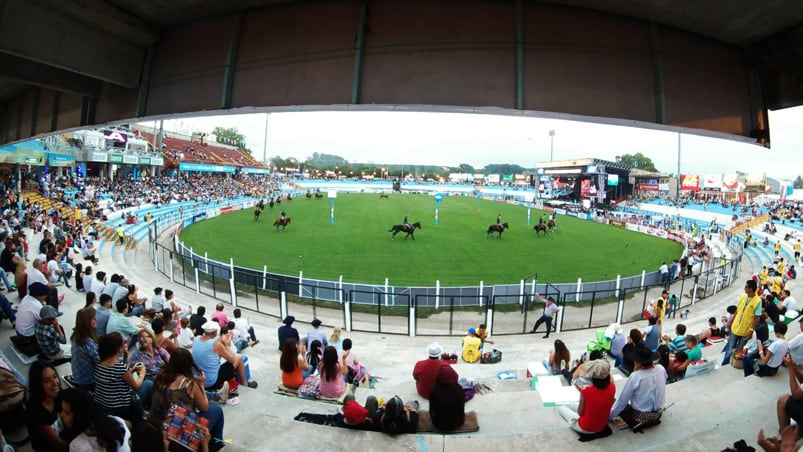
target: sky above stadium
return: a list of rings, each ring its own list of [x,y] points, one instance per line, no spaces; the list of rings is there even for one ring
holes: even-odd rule
[[[617,155],[641,153],[652,159],[657,169],[664,173],[678,173],[678,133],[637,128],[552,119],[486,115],[479,114],[394,112],[294,112],[290,113],[270,113],[267,120],[265,114],[214,116],[165,120],[165,130],[210,132],[215,126],[236,127],[246,138],[247,146],[260,161],[275,156],[304,160],[315,152],[338,155],[353,163],[451,165],[467,163],[477,168],[496,163],[518,164],[526,168],[536,167],[536,163],[550,160],[550,130],[554,130],[553,160],[561,160],[591,157],[614,160]],[[762,171],[777,179],[793,179],[803,173],[803,106],[770,112],[771,149],[735,141],[681,133],[680,146],[680,173],[685,174],[707,174]]]

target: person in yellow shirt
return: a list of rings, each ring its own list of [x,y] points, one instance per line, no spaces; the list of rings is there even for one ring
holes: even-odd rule
[[[731,325],[731,335],[728,340],[728,345],[725,350],[739,351],[751,337],[755,328],[762,314],[761,298],[756,294],[757,288],[756,281],[751,279],[746,281],[744,289],[745,293],[741,295],[737,305],[737,310]],[[730,357],[726,353],[726,358]]]
[[[797,240],[794,246],[794,258],[796,262],[800,259],[801,253],[801,246],[800,239],[797,239]]]
[[[781,250],[781,246],[780,241],[776,241],[775,245],[774,246],[774,252],[775,256],[779,256],[780,250]]]
[[[769,274],[768,270],[766,266],[764,266],[759,274],[760,278],[760,286],[763,287],[767,285],[768,278]]]
[[[776,294],[779,294],[784,287],[782,273],[776,271],[773,276],[771,282],[771,288],[770,290]]]
[[[468,329],[468,334],[463,338],[462,351],[462,357],[465,362],[470,363],[478,362],[480,358],[480,348],[482,341],[476,334],[476,330],[473,327]]]
[[[777,263],[776,261],[777,272],[782,275],[785,268],[785,263],[783,258],[781,258]]]

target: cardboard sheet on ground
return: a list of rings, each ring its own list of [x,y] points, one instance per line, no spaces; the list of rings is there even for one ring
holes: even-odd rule
[[[563,376],[537,376],[536,390],[541,397],[544,406],[555,406],[573,403],[579,403],[579,391],[572,386],[563,386],[562,382]]]
[[[303,399],[306,400],[316,401],[328,403],[338,404],[342,405],[345,398],[348,394],[351,394],[351,390],[347,390],[344,394],[337,398],[326,398],[322,397],[318,399]],[[274,393],[291,397],[298,397],[298,391],[293,389],[288,388],[281,384],[279,384],[274,392]]]

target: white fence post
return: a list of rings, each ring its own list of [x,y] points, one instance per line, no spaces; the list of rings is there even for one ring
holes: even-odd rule
[[[232,304],[233,307],[236,308],[238,307],[237,300],[235,282],[235,276],[234,271],[233,258],[230,258],[230,277],[229,281],[230,285],[230,289]]]
[[[281,291],[280,294],[280,315],[282,319],[286,318],[288,314],[286,295],[286,291]]]
[[[350,308],[351,304],[350,302],[346,302],[344,305],[345,323],[345,327],[346,331],[351,331],[352,327],[352,319],[351,312]],[[341,298],[341,302],[342,304],[342,300]]]
[[[483,294],[484,282],[482,281],[480,281],[479,290],[478,303],[481,308],[483,305]]]
[[[303,276],[303,271],[299,271],[299,278],[298,295],[301,299],[302,296],[302,292]]]
[[[205,267],[204,272],[208,274],[209,273],[208,266],[208,259],[207,252],[205,252],[204,255],[204,261]]]
[[[388,295],[389,287],[389,278],[386,277],[384,281],[384,301],[385,307],[389,307],[389,299]]]
[[[646,278],[646,270],[643,270],[642,273],[641,278],[641,282],[640,286],[643,287],[644,287]]]
[[[169,277],[171,282],[174,282],[173,265],[173,259],[171,258],[170,257],[168,265],[169,269]],[[172,257],[172,252],[171,255]]]
[[[267,265],[264,265],[263,268],[263,277],[262,290],[266,290],[267,284]]]
[[[200,288],[199,271],[197,267],[194,267],[195,285],[195,287],[196,293],[200,293]]]
[[[338,295],[339,301],[342,305],[344,301],[343,298],[343,279],[342,275],[339,276],[338,285]],[[350,323],[350,319],[349,317],[349,321]]]
[[[409,337],[415,337],[416,320],[415,313],[415,308],[414,303],[410,303],[409,306],[408,323],[409,321]]]
[[[440,286],[440,281],[436,279],[435,296],[435,310],[439,309]]]
[[[618,298],[620,296],[621,282],[621,275],[617,275],[616,282],[616,287],[615,294]]]
[[[578,277],[576,293],[575,297],[575,301],[578,302],[580,301],[581,292],[582,288],[582,279]]]
[[[524,287],[525,283],[523,279],[521,280],[520,281],[520,287],[519,294],[520,292],[519,299],[519,305],[523,305],[524,301]]]

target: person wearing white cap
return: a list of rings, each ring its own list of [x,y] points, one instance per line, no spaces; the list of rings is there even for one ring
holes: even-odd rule
[[[592,384],[581,390],[579,404],[564,405],[559,408],[559,414],[569,423],[571,428],[580,434],[597,434],[606,430],[611,432],[607,425],[610,412],[613,405],[616,389],[610,375],[610,365],[606,359],[599,359],[586,362],[584,368],[586,376],[590,377]]]
[[[443,371],[452,374],[457,378],[457,374],[448,363],[444,363],[441,359],[441,355],[443,351],[442,347],[437,343],[431,343],[427,349],[428,359],[419,361],[415,365],[412,375],[416,381],[417,392],[423,397],[428,399],[431,391],[439,374],[441,367],[445,367],[449,369]]]
[[[206,378],[205,390],[210,391],[220,391],[215,398],[224,404],[228,395],[228,381],[237,376],[241,384],[251,388],[257,388],[257,381],[247,381],[245,373],[245,366],[241,355],[234,353],[217,339],[221,327],[216,321],[208,321],[202,325],[203,334],[195,338],[192,348],[192,357]],[[221,365],[221,358],[225,361]]]

